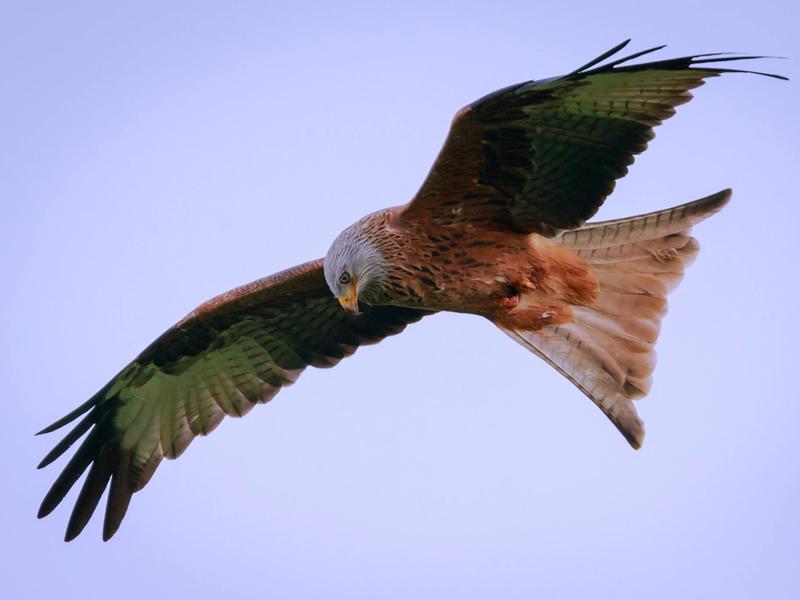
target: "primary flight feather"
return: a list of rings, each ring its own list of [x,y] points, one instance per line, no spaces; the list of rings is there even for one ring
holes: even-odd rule
[[[641,445],[645,431],[632,402],[649,391],[660,322],[666,310],[666,298],[699,250],[690,227],[722,208],[730,197],[730,189],[671,209],[625,219],[586,224],[653,136],[653,129],[691,98],[689,90],[724,72],[752,72],[716,67],[713,63],[760,58],[713,55],[699,55],[632,65],[628,61],[661,48],[655,48],[602,64],[626,45],[627,41],[566,76],[522,83],[494,92],[458,111],[444,145],[418,193],[408,204],[370,213],[337,236],[325,257],[245,285],[204,303],[156,340],[87,402],[39,433],[49,433],[81,418],[39,465],[41,469],[85,437],[44,498],[38,516],[49,515],[88,468],[67,527],[66,541],[78,536],[88,522],[110,481],[102,536],[108,540],[119,528],[132,495],[144,487],[163,458],[177,458],[197,435],[209,434],[225,416],[242,416],[256,404],[267,402],[284,386],[293,383],[307,366],[331,367],[363,345],[374,343],[437,311],[452,311],[481,315],[557,369],[603,410],[634,448]]]

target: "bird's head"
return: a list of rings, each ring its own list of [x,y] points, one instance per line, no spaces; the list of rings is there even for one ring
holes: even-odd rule
[[[354,313],[359,313],[359,299],[369,302],[377,297],[383,291],[386,274],[386,263],[383,256],[365,234],[359,222],[344,231],[336,238],[328,251],[324,260],[324,272],[327,284],[334,295],[345,309]]]

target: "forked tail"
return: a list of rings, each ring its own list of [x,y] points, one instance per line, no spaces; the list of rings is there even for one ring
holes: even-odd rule
[[[500,328],[518,342],[544,359],[566,377],[603,410],[634,448],[640,448],[644,437],[644,427],[632,401],[646,395],[651,386],[651,377],[655,364],[654,346],[667,305],[666,298],[681,280],[684,271],[693,261],[699,250],[697,240],[690,235],[692,226],[720,210],[729,200],[732,192],[728,189],[698,200],[669,209],[629,218],[588,224],[580,229],[568,231],[553,241],[573,250],[586,261],[597,277],[599,284],[597,299],[589,306],[572,306],[573,322],[547,326],[534,331]]]

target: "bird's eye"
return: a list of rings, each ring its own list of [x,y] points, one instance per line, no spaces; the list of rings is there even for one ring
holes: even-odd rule
[[[339,282],[346,285],[346,284],[350,283],[351,279],[351,275],[346,271],[341,274],[339,278]]]

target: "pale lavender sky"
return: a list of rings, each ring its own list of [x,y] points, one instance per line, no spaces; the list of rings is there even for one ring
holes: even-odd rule
[[[30,2],[5,2],[0,9],[0,183],[4,432],[0,439],[4,488],[1,513],[3,592],[9,598],[494,598],[797,598],[800,593],[797,350],[798,155],[797,12],[794,2],[485,2],[365,4],[180,3]],[[695,230],[704,248],[672,300],[662,333],[654,390],[638,405],[649,430],[644,449],[635,453],[595,407],[559,375],[478,317],[438,315],[328,371],[311,370],[270,404],[196,442],[179,461],[164,463],[147,489],[135,496],[119,534],[104,545],[97,517],[75,543],[61,542],[75,492],[49,519],[36,521],[37,506],[65,460],[40,473],[33,467],[59,438],[31,435],[89,397],[157,335],[200,302],[221,291],[322,254],[338,231],[366,212],[408,200],[423,179],[457,108],[500,86],[569,71],[629,36],[633,51],[668,42],[662,56],[730,50],[790,56],[757,66],[794,77],[793,83],[736,75],[712,81],[664,127],[598,216],[617,217],[681,203],[731,185],[733,204]]]

